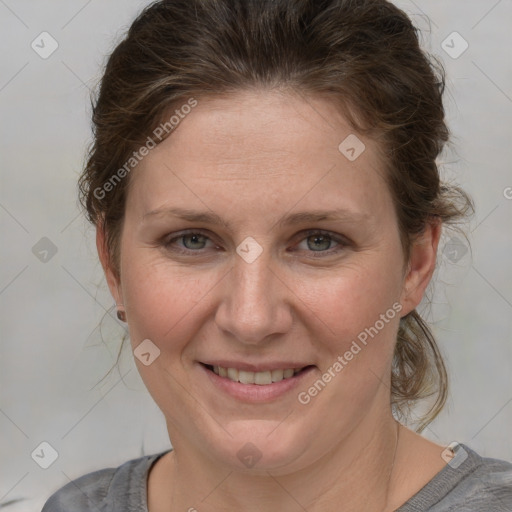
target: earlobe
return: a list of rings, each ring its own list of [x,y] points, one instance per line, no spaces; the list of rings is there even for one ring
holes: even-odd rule
[[[437,251],[442,228],[442,224],[440,220],[432,220],[426,227],[423,233],[416,238],[411,245],[409,261],[403,287],[401,301],[404,309],[402,314],[404,315],[415,309],[421,301],[435,269],[437,257]]]
[[[111,264],[111,258],[107,247],[105,230],[103,224],[100,219],[96,227],[96,244],[99,258],[102,265],[107,283],[111,293],[117,305],[123,303],[120,284],[119,280]]]

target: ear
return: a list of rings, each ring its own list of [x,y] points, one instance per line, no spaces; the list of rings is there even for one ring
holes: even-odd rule
[[[409,261],[404,279],[403,287],[400,301],[403,307],[402,316],[406,315],[417,307],[421,301],[435,269],[438,248],[442,227],[442,223],[438,218],[428,223],[423,233],[416,238],[411,245]]]
[[[99,257],[101,263],[105,274],[106,280],[113,298],[117,304],[123,304],[123,301],[119,279],[117,273],[113,267],[111,262],[111,258],[107,246],[105,228],[101,219],[96,226],[96,244]]]

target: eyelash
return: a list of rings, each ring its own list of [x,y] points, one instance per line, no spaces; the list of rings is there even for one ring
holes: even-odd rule
[[[335,236],[330,232],[322,230],[308,230],[302,234],[304,235],[299,242],[301,242],[312,236],[317,235],[326,236],[331,242],[335,242],[339,244],[339,246],[333,250],[329,249],[324,251],[306,251],[315,254],[320,254],[313,258],[324,257],[319,255],[330,255],[336,254],[343,250],[347,246],[349,245],[347,241],[341,237]],[[190,255],[194,253],[201,253],[204,249],[195,250],[172,247],[172,244],[177,241],[188,235],[199,235],[204,236],[207,240],[212,241],[202,230],[188,230],[190,231],[183,232],[176,236],[170,239],[163,239],[161,244],[166,250],[178,253],[179,254]]]

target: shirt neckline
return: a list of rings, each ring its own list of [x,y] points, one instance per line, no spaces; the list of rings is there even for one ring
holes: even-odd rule
[[[429,510],[424,507],[429,507],[438,502],[465,477],[477,468],[483,458],[466,445],[458,442],[454,448],[455,458],[449,462],[420,489],[394,512],[415,512],[419,510]],[[142,508],[143,512],[149,512],[148,507],[148,497],[147,493],[148,487],[150,470],[159,459],[173,450],[172,448],[163,452],[148,456],[146,461],[145,468],[141,482],[140,494],[142,499]],[[458,465],[458,458],[461,459],[464,458]]]
[[[420,510],[427,510],[440,501],[466,477],[476,469],[482,463],[482,457],[466,445],[461,443],[457,443],[453,448],[456,457],[451,460],[429,481],[394,512],[416,512]]]
[[[158,453],[154,455],[147,456],[145,467],[143,474],[143,478],[140,479],[140,492],[142,504],[142,512],[149,512],[148,507],[148,496],[149,474],[151,469],[161,457],[174,450],[171,447],[171,449]]]

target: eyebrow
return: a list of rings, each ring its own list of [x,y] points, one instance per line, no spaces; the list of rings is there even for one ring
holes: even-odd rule
[[[282,217],[276,224],[281,227],[303,223],[325,221],[342,221],[351,223],[362,222],[369,219],[370,216],[366,213],[353,211],[341,208],[334,210],[317,210],[298,212]],[[231,225],[214,212],[210,211],[200,211],[178,207],[170,208],[163,207],[145,213],[142,217],[142,221],[153,216],[173,216],[191,222],[200,222],[215,225],[220,225],[231,230]]]

